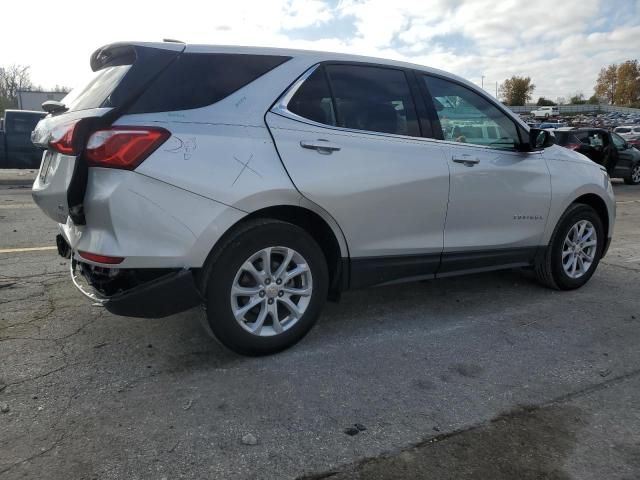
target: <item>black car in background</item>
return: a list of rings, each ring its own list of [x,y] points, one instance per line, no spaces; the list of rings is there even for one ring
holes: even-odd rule
[[[640,184],[640,151],[630,145],[620,136],[604,129],[590,128],[564,128],[553,130],[557,144],[576,151],[583,154],[595,162],[602,165],[606,168],[611,178],[623,178],[625,183],[635,185]]]
[[[2,119],[0,119],[0,168],[33,169],[39,168],[43,153],[41,149],[33,145],[31,138],[31,133],[34,129],[36,125],[47,113],[43,111],[6,110]]]

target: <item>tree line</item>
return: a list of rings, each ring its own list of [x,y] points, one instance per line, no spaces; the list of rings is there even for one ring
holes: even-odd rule
[[[6,109],[18,108],[18,91],[42,90],[42,87],[34,85],[30,76],[30,66],[18,65],[12,65],[5,67],[0,67],[0,115],[1,117]],[[64,86],[56,85],[52,91],[57,92],[68,92],[70,89]]]
[[[568,101],[563,97],[558,97],[555,102],[544,97],[538,97],[537,106],[551,106],[559,104],[595,104],[606,103],[612,105],[640,108],[640,65],[638,60],[628,60],[619,64],[612,64],[602,68],[598,76],[594,88],[595,94],[587,99],[581,91],[570,95]],[[530,77],[513,76],[500,84],[499,95],[500,100],[507,105],[524,105],[532,99],[535,87]]]

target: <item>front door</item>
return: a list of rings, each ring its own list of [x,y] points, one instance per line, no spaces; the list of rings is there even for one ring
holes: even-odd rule
[[[449,171],[444,148],[436,142],[421,138],[415,107],[405,71],[401,69],[345,64],[318,66],[309,77],[294,85],[295,95],[285,95],[285,103],[278,104],[267,116],[267,122],[287,171],[299,191],[333,216],[344,232],[351,255],[351,284],[356,287],[387,282],[398,278],[427,276],[433,274],[438,267],[443,246],[443,233],[449,190]]]
[[[443,257],[440,274],[531,263],[541,243],[551,199],[550,175],[541,152],[529,153],[517,151],[520,138],[515,122],[488,99],[460,84],[438,77],[424,75],[422,79],[432,100],[439,119],[451,173],[450,199],[445,228]]]

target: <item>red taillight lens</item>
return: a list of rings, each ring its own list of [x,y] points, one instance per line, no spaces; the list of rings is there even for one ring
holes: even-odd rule
[[[110,264],[117,264],[121,263],[124,259],[124,257],[117,257],[101,255],[83,251],[78,251],[79,255],[83,258],[97,263]]]
[[[129,127],[119,126],[103,130],[98,130],[91,135],[86,145],[85,154],[89,165],[93,166],[133,170],[172,135],[165,129],[154,127]]]
[[[49,140],[49,146],[59,153],[70,155],[77,155],[78,153],[74,144],[74,135],[78,122],[74,122],[58,126],[53,129]]]

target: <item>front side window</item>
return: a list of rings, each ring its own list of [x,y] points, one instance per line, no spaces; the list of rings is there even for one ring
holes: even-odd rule
[[[494,148],[513,150],[519,143],[519,139],[516,126],[514,121],[489,101],[471,90],[458,84],[439,78],[424,75],[423,78],[429,91],[441,125],[444,140],[487,146]]]
[[[611,134],[613,142],[616,147],[616,148],[620,150],[624,148],[626,142],[623,138],[616,134]]]
[[[409,86],[404,71],[390,68],[354,65],[326,65],[326,70],[335,98],[337,124],[341,127],[360,130],[411,136],[419,136],[420,132],[415,108]]]

